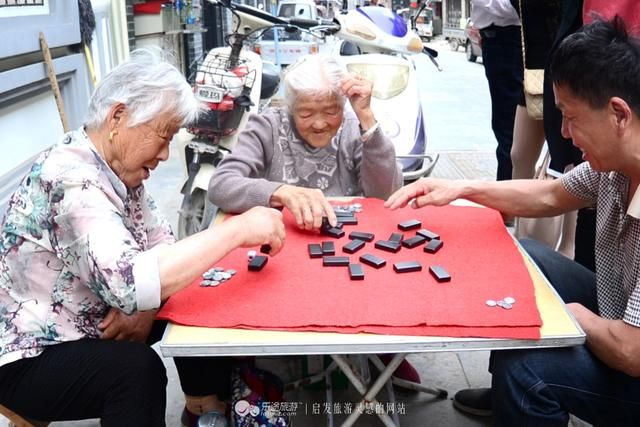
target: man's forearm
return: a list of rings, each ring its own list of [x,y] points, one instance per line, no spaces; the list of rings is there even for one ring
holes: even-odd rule
[[[559,181],[542,180],[476,181],[460,181],[460,197],[497,210],[508,215],[523,217],[537,217],[554,216],[574,209],[569,199],[563,200],[557,194],[563,190]]]

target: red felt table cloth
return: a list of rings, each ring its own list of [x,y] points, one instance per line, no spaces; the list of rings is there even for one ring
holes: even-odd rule
[[[199,287],[200,280],[171,297],[160,312],[160,317],[185,325],[215,327],[239,327],[272,329],[334,331],[350,333],[363,332],[422,335],[538,338],[541,319],[536,306],[532,280],[515,243],[503,225],[499,213],[491,209],[459,206],[431,207],[415,210],[407,208],[394,211],[386,210],[379,199],[358,199],[364,208],[357,216],[359,225],[344,226],[345,237],[336,239],[298,229],[291,214],[285,209],[284,215],[287,232],[286,244],[280,254],[271,258],[261,272],[247,271],[247,249],[237,249],[215,264],[224,268],[238,270],[233,278],[217,287]],[[399,232],[396,224],[409,219],[422,220],[422,227],[440,234],[445,245],[437,254],[424,253],[421,246],[411,249],[403,248],[396,254],[374,249],[374,241],[388,238],[392,232]],[[387,260],[387,265],[378,270],[363,264],[365,281],[350,281],[347,267],[323,267],[321,258],[309,259],[307,244],[332,240],[336,247],[336,255],[348,255],[352,262],[359,262],[359,256],[369,252]],[[377,237],[356,254],[342,253],[341,247],[349,242],[347,235],[353,230],[373,232]],[[438,283],[428,272],[429,265],[442,265],[453,276],[450,283]],[[420,261],[423,271],[399,274],[393,270],[393,262]],[[509,295],[517,301],[510,310],[485,305],[487,299],[499,300]],[[416,234],[413,230],[404,232],[405,239]]]

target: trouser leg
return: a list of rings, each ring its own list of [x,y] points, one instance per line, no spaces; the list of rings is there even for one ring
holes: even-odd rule
[[[51,346],[37,357],[23,359],[0,367],[0,402],[15,412],[32,419],[46,421],[58,421],[94,418],[101,418],[101,426],[164,426],[167,382],[165,369],[157,353],[146,344],[121,341],[86,339]]]
[[[231,384],[231,371],[234,358],[228,357],[175,357],[174,360],[183,393],[190,396],[204,396],[215,395],[221,400],[229,399]],[[150,345],[160,340],[167,324],[165,320],[159,320],[155,322],[149,337],[148,344]]]
[[[493,131],[498,144],[496,151],[498,165],[497,172],[497,180],[506,180],[511,179],[512,174],[511,151],[516,107],[520,98],[522,90],[523,72],[519,30],[518,26],[502,27],[491,26],[486,30],[481,30],[482,42],[483,62],[490,92],[492,115],[491,122]]]
[[[591,423],[607,425],[624,425],[640,414],[640,381],[608,367],[601,362],[584,345],[570,348],[530,350],[497,351],[491,352],[490,369],[492,376],[492,391],[494,420],[495,426],[566,426],[570,412]],[[586,268],[534,240],[521,240],[521,244],[566,303],[577,302],[594,312],[598,313],[595,274]]]
[[[492,353],[493,363],[492,390],[494,426],[566,426],[570,413],[594,425],[619,426],[637,425],[640,414],[640,380],[629,376],[608,367],[599,360],[584,345],[570,348],[528,350],[498,351]]]
[[[521,244],[525,250],[544,274],[565,303],[577,302],[580,303],[593,312],[598,314],[596,286],[596,278],[595,273],[581,265],[544,245],[534,240],[525,239],[520,241]]]

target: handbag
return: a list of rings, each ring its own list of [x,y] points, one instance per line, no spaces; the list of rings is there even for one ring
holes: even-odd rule
[[[544,73],[544,69],[530,69],[524,68],[524,76],[523,87],[527,112],[530,117],[536,120],[543,120],[543,93]]]
[[[242,364],[233,370],[231,377],[232,393],[231,397],[233,422],[233,427],[289,427],[291,411],[287,409],[283,396],[283,385],[281,380],[275,375],[265,370],[260,369],[250,364]]]
[[[575,240],[575,231],[577,216],[577,212],[574,211],[552,217],[526,218],[520,217],[516,218],[514,234],[517,239],[522,239],[524,238],[536,240],[572,259],[574,258]],[[550,154],[547,150],[541,164],[536,170],[534,179],[557,179],[549,172]]]
[[[543,120],[543,100],[544,78],[544,69],[526,69],[526,58],[524,34],[524,21],[522,11],[522,0],[519,0],[519,9],[521,20],[521,30],[520,28],[523,63],[524,70],[523,81],[523,88],[527,112],[530,117],[536,120]]]

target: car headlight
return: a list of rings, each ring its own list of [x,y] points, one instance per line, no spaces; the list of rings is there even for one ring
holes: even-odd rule
[[[350,73],[361,75],[373,83],[373,89],[372,96],[384,100],[391,98],[401,93],[406,87],[408,83],[409,73],[409,68],[407,65],[393,64],[348,64],[347,68]]]

